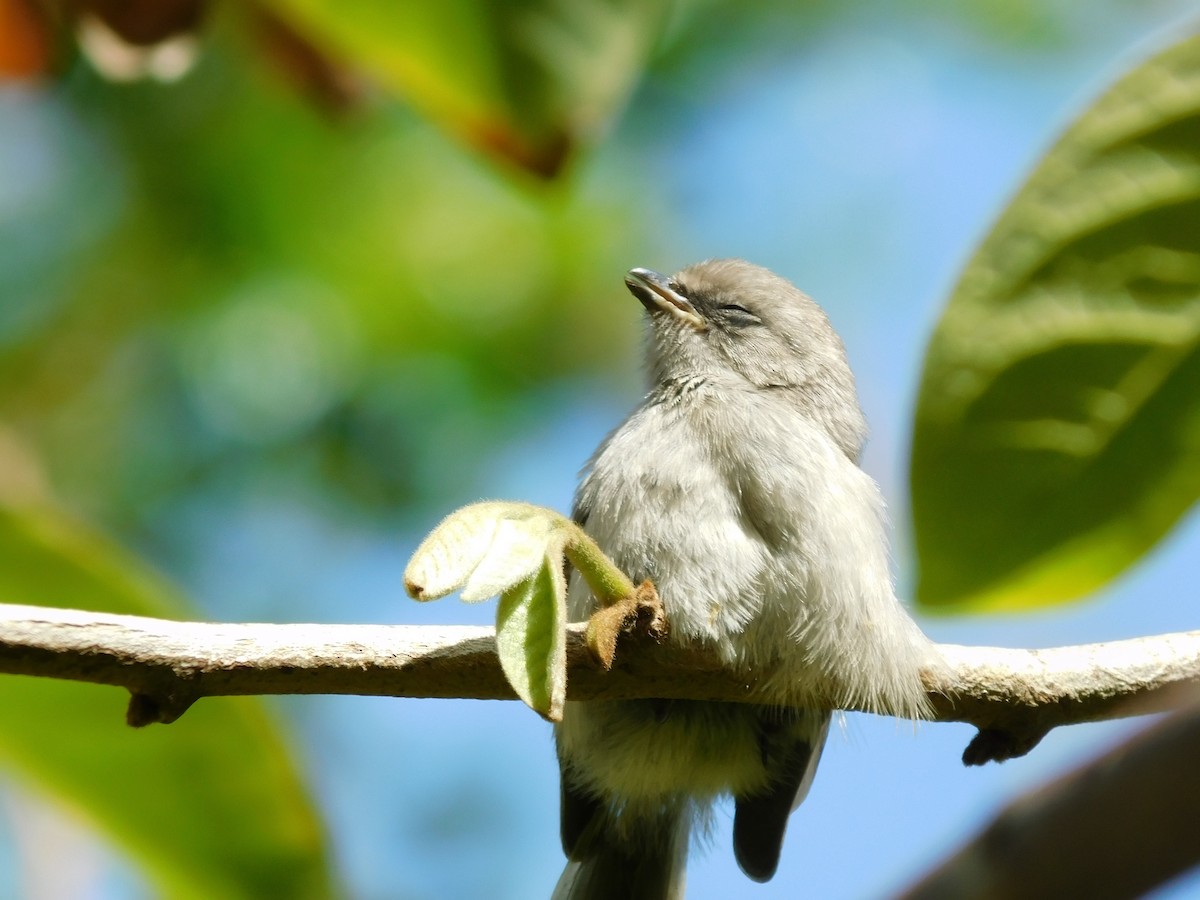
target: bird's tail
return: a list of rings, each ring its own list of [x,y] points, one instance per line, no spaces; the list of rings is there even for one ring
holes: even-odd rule
[[[671,804],[651,811],[622,810],[619,814],[608,811],[595,816],[582,836],[554,890],[551,900],[683,900],[685,872],[691,817],[684,805]]]

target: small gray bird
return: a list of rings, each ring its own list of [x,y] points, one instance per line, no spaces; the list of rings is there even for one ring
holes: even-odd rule
[[[554,892],[556,900],[659,900],[682,897],[688,840],[704,824],[715,797],[731,793],[735,803],[733,839],[737,862],[748,877],[765,882],[776,872],[788,816],[808,792],[835,708],[853,706],[915,719],[928,712],[920,670],[935,663],[933,647],[897,601],[890,576],[883,503],[876,484],[857,466],[866,428],[843,345],[819,307],[789,282],[760,267],[735,259],[701,262],[669,277],[642,268],[629,271],[625,283],[648,311],[649,394],[601,445],[589,463],[575,501],[574,517],[634,582],[652,579],[665,606],[672,642],[708,647],[730,667],[749,673],[778,706],[672,701],[569,702],[556,736],[561,772],[561,836],[568,864]],[[575,622],[594,613],[597,604],[577,572],[569,583],[568,612]]]

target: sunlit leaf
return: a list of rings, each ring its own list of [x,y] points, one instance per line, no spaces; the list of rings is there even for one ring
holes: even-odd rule
[[[535,574],[553,545],[562,544],[555,535],[569,524],[559,513],[521,502],[487,501],[466,506],[448,515],[422,542],[413,555],[404,573],[407,592],[417,600],[437,599],[461,588],[463,601],[475,602],[495,596]]]
[[[560,561],[553,556],[544,556],[542,565],[534,575],[501,594],[497,615],[497,648],[501,664],[507,678],[520,698],[533,709],[552,721],[561,720],[566,690],[565,626],[565,585]]]
[[[322,0],[275,0],[273,6],[307,32],[314,44],[324,45],[374,74],[437,123],[471,146],[546,178],[555,174],[573,149],[594,139],[627,97],[661,29],[668,4],[665,0],[519,0],[497,3],[488,0],[330,3]]]
[[[1200,39],[1191,35],[1126,75],[1087,110],[1050,151],[967,266],[928,350],[916,415],[911,476],[916,540],[920,566],[919,599],[927,607],[1022,608],[1065,600],[1095,589],[1132,564],[1170,529],[1200,492]]]
[[[173,724],[133,730],[123,723],[128,694],[112,688],[29,677],[5,676],[0,694],[0,760],[76,810],[136,859],[163,896],[186,898],[328,897],[333,893],[321,826],[281,734],[258,701],[242,698],[204,699]],[[45,508],[19,510],[0,505],[0,602],[47,605],[176,618],[188,614],[171,590],[120,551],[82,527]]]
[[[446,517],[417,548],[404,573],[408,594],[419,600],[432,600],[462,588],[462,599],[470,603],[500,593],[497,615],[497,647],[503,671],[519,697],[533,709],[554,722],[561,718],[566,688],[565,632],[566,614],[565,558],[569,558],[582,573],[604,604],[627,600],[636,618],[639,600],[632,585],[576,523],[551,510],[519,502],[488,501],[465,506]]]
[[[405,588],[414,599],[431,601],[461,588],[463,601],[474,602],[500,593],[497,617],[497,642],[502,668],[519,697],[546,718],[559,721],[565,700],[565,568],[567,560],[578,570],[605,611],[589,624],[589,643],[606,668],[612,665],[618,634],[646,612],[650,634],[665,636],[666,623],[658,597],[650,581],[636,588],[580,526],[552,510],[520,502],[490,501],[468,505],[448,515],[419,545],[405,571]]]

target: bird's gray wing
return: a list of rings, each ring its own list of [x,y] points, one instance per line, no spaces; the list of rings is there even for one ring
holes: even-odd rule
[[[565,855],[570,859],[575,859],[582,848],[581,839],[592,822],[601,811],[602,803],[596,796],[582,791],[571,784],[566,767],[560,763],[560,836]]]
[[[789,815],[806,796],[813,780],[829,728],[831,713],[826,710],[764,710],[760,719],[760,745],[770,780],[766,789],[758,794],[736,797],[733,835],[735,856],[740,867],[747,876],[759,882],[767,881],[773,876],[778,865]]]

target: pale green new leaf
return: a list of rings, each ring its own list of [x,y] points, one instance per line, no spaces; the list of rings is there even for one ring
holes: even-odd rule
[[[555,721],[561,719],[566,688],[564,545],[586,539],[576,525],[554,511],[519,502],[488,501],[469,505],[450,514],[421,542],[405,570],[407,593],[419,600],[433,600],[462,587],[462,599],[470,603],[500,593],[497,615],[497,647],[502,669],[518,696],[540,715]]]
[[[927,607],[1023,608],[1074,598],[1104,584],[1137,560],[1165,534],[1200,495],[1200,36],[1183,39],[1126,75],[1092,105],[1052,148],[968,264],[929,346],[916,412],[911,475],[915,531],[920,570],[918,600]]]
[[[565,624],[565,586],[559,554],[549,554],[544,557],[543,564],[533,576],[506,590],[501,596],[497,614],[497,648],[501,664],[507,678],[521,699],[534,710],[551,721],[561,721],[566,689]]]
[[[461,588],[463,601],[472,602],[500,593],[497,617],[497,647],[503,671],[518,696],[535,711],[555,722],[562,717],[566,686],[565,630],[566,617],[564,568],[568,559],[579,571],[598,600],[605,606],[627,599],[637,609],[636,588],[576,523],[551,510],[521,502],[487,501],[466,506],[445,517],[418,546],[405,570],[405,588],[415,600],[434,600]]]
[[[502,501],[486,501],[462,507],[444,518],[422,542],[414,553],[405,570],[405,585],[410,596],[422,601],[435,600],[461,588],[463,601],[476,602],[497,595],[521,581],[531,577],[543,563],[547,550],[552,544],[561,548],[561,532],[571,524],[558,513],[525,503]]]
[[[128,694],[120,689],[41,678],[4,676],[0,699],[0,763],[77,811],[141,864],[160,896],[178,898],[328,897],[333,893],[322,827],[284,738],[260,702],[245,698],[203,699],[174,724],[133,730],[123,722]],[[46,507],[18,509],[0,504],[0,602],[57,606],[174,618],[191,617],[173,591],[124,553],[94,533]]]

